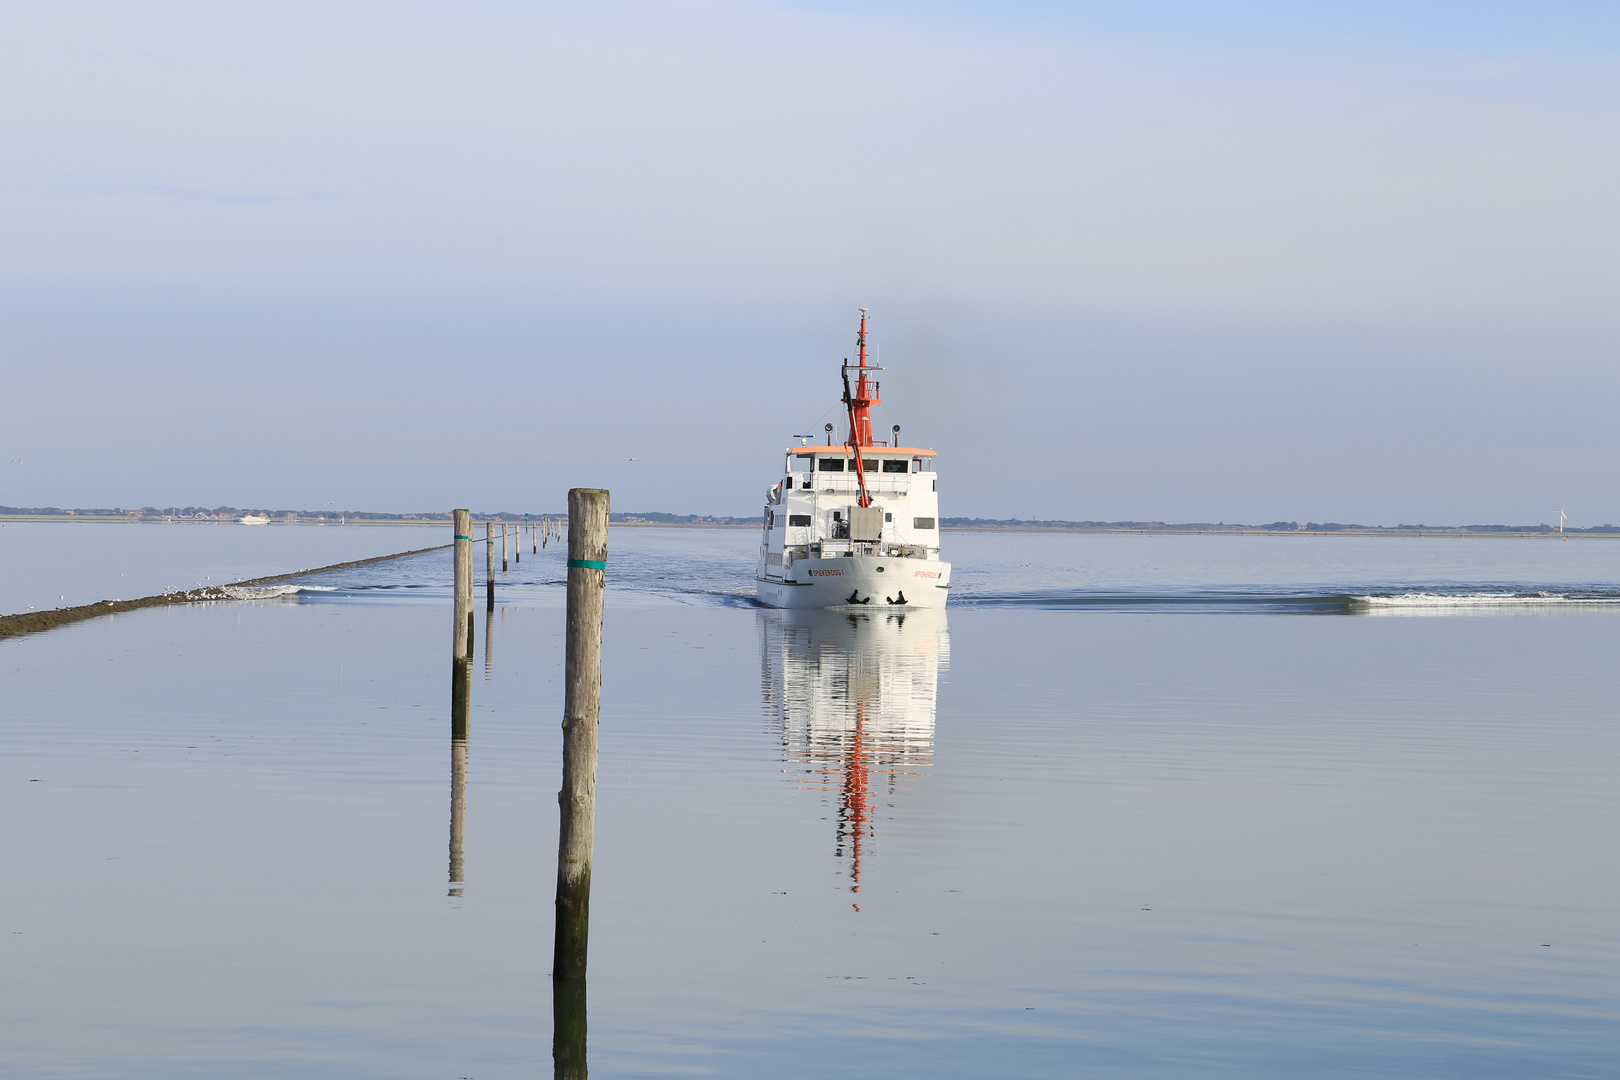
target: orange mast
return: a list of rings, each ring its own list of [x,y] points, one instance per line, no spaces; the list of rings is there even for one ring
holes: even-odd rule
[[[857,340],[859,365],[851,366],[846,358],[842,368],[844,391],[843,399],[849,414],[849,433],[845,444],[854,457],[859,489],[859,505],[864,508],[871,506],[872,500],[866,486],[861,450],[873,446],[869,407],[880,402],[879,385],[876,381],[868,382],[868,372],[883,370],[877,365],[868,365],[866,332],[868,308],[861,308],[860,327]],[[852,368],[858,372],[857,383],[852,394],[849,375]]]

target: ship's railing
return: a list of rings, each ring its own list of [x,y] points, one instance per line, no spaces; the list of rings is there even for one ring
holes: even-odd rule
[[[825,539],[811,544],[797,545],[789,550],[790,557],[785,561],[787,565],[806,559],[842,557],[847,554],[858,555],[870,555],[938,560],[940,549],[921,544],[902,544],[889,541],[858,541]]]
[[[854,474],[816,473],[813,477],[813,490],[819,493],[853,494],[858,492],[859,487]],[[895,474],[885,477],[881,474],[868,474],[866,487],[870,494],[907,494],[910,489],[910,475]]]

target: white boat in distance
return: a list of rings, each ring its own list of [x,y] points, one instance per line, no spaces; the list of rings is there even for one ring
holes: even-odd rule
[[[756,595],[763,605],[780,608],[820,608],[875,605],[881,608],[944,608],[949,591],[951,564],[940,560],[935,451],[897,446],[900,427],[892,428],[893,444],[872,440],[870,407],[880,402],[879,385],[868,376],[882,368],[867,361],[866,309],[861,309],[857,364],[842,364],[843,400],[848,416],[847,437],[841,446],[831,444],[832,424],[826,425],[828,445],[787,447],[783,479],[768,492],[756,579]]]
[[[270,519],[264,515],[247,514],[238,518],[238,523],[245,525],[263,525],[268,524]]]

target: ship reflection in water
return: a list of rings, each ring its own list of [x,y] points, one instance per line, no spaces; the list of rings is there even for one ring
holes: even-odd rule
[[[874,840],[877,819],[875,803],[906,789],[931,764],[939,674],[949,663],[949,633],[944,610],[917,610],[909,613],[828,609],[760,613],[759,622],[767,707],[777,726],[789,772],[798,785],[818,789],[836,809],[835,857],[848,861],[851,892],[860,892],[863,850]]]

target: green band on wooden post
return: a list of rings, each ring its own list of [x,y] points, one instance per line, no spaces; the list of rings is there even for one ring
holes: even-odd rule
[[[471,541],[472,537],[458,534],[455,534],[453,538],[456,540],[464,540]]]
[[[591,560],[570,559],[566,561],[568,568],[592,569],[605,570],[605,561]]]

